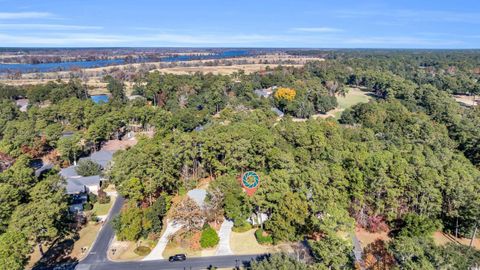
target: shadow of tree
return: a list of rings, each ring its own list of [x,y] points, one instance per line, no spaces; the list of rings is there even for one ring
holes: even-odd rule
[[[74,269],[76,264],[78,264],[78,260],[70,256],[74,246],[75,237],[54,242],[53,244],[44,255],[34,266],[32,270],[62,269]]]

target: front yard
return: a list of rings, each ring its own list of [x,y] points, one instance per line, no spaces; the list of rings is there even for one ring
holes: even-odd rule
[[[98,203],[100,202],[96,202],[93,206],[92,213],[93,213],[97,216],[102,216],[107,215],[112,205],[115,200],[115,197],[109,197],[111,198],[109,203],[103,204]]]

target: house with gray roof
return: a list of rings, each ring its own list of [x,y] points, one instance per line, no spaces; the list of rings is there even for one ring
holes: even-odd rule
[[[268,88],[262,89],[258,89],[254,90],[254,93],[259,97],[265,98],[269,98],[273,93],[276,88],[277,90],[277,86],[273,86]]]
[[[282,111],[275,107],[272,107],[271,110],[276,113],[279,117],[283,117],[284,115],[284,113]]]
[[[89,193],[89,192],[97,194],[99,190],[104,179],[99,175],[85,177],[80,175],[76,171],[76,164],[68,167],[61,170],[60,174],[66,181],[66,192],[71,195],[74,194]],[[88,157],[82,158],[79,160],[84,160],[88,159],[93,161],[101,165],[104,170],[106,168],[113,158],[114,151],[101,150],[93,153]]]
[[[91,154],[89,157],[81,158],[80,159],[80,160],[84,160],[89,159],[101,165],[104,170],[113,158],[113,155],[114,151],[101,150]]]

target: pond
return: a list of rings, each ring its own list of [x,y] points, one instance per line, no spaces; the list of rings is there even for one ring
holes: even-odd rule
[[[90,97],[93,102],[97,104],[103,103],[107,103],[109,100],[109,96],[107,95],[93,95]]]

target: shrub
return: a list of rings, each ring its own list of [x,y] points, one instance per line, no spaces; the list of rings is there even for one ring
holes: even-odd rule
[[[202,248],[207,248],[216,246],[219,242],[220,239],[219,238],[217,233],[214,229],[209,226],[207,226],[202,232],[201,238],[200,239],[200,243]]]
[[[93,205],[91,203],[87,202],[83,205],[84,212],[85,211],[89,211],[93,209]]]
[[[96,195],[93,193],[89,193],[88,196],[88,202],[91,204],[95,204],[97,201],[97,195]]]
[[[99,220],[99,218],[93,213],[92,213],[89,218],[90,221],[94,222],[98,222]]]
[[[260,228],[255,231],[255,235],[258,243],[261,244],[273,244],[273,240],[272,236],[268,235],[265,231]]]
[[[134,253],[140,256],[144,256],[148,255],[151,251],[151,249],[149,247],[145,246],[141,246],[137,247],[134,251]]]
[[[239,226],[234,226],[232,229],[232,231],[239,233],[242,233],[248,231],[252,229],[252,225],[250,223],[246,222],[244,223]]]
[[[89,159],[84,159],[80,161],[79,161],[78,165],[75,169],[78,174],[85,177],[90,176],[98,175],[101,173],[102,167],[97,163]]]
[[[186,188],[182,187],[179,187],[178,191],[178,195],[181,196],[183,196],[187,194],[187,192]]]

